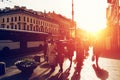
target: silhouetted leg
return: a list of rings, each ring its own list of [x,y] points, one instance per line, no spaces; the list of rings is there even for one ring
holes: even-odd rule
[[[98,67],[98,55],[96,55],[96,64]]]
[[[69,67],[73,66],[72,65],[72,57],[69,58],[70,62],[70,66]]]
[[[55,70],[55,66],[53,65],[51,65],[51,71],[49,72],[53,72]]]
[[[63,63],[59,63],[60,69],[59,71],[62,72],[63,70]]]

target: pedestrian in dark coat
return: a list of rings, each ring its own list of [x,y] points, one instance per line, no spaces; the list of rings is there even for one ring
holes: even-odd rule
[[[81,69],[83,65],[84,57],[84,50],[83,41],[81,39],[77,39],[76,44],[76,70],[80,72]]]
[[[44,60],[48,62],[47,52],[48,48],[48,43],[45,39],[43,48],[44,56]]]
[[[70,40],[69,42],[68,40],[67,46],[67,50],[68,50],[66,55],[67,55],[70,61],[70,68],[72,64],[72,58],[74,55],[75,48],[75,44],[73,43],[76,43],[72,40]]]
[[[60,70],[58,71],[62,72],[63,71],[63,67],[64,57],[64,46],[62,42],[61,41],[57,41],[57,54],[58,52],[57,57],[57,61],[60,67]]]
[[[95,57],[97,67],[98,65],[98,63],[99,57],[102,52],[103,46],[101,45],[103,45],[101,40],[100,39],[96,39],[93,44],[93,57]]]

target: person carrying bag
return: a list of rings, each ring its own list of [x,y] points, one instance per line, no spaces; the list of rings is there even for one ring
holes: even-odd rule
[[[56,59],[57,52],[56,51],[56,43],[55,45],[54,41],[51,41],[48,45],[48,64],[49,64],[51,68],[51,72],[53,72],[54,71],[57,64]]]

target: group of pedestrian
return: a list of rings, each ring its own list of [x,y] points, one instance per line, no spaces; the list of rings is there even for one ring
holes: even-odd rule
[[[51,67],[51,72],[52,72],[54,71],[56,66],[59,64],[60,70],[58,71],[62,72],[63,70],[63,66],[64,58],[67,57],[70,61],[70,65],[69,67],[73,66],[72,65],[72,58],[74,55],[74,51],[76,51],[76,57],[75,61],[77,64],[78,69],[82,67],[81,66],[83,63],[83,61],[86,55],[85,56],[84,51],[85,49],[87,53],[88,52],[90,44],[87,43],[87,45],[84,45],[84,43],[81,39],[77,39],[77,40],[76,44],[74,40],[68,40],[65,44],[64,41],[57,40],[57,41],[52,40],[46,41],[45,40],[44,47],[44,52],[45,56],[44,54],[45,62],[46,60]],[[93,52],[95,57],[96,55],[96,63],[98,66],[98,59],[99,55],[96,53],[100,52],[100,48],[99,50],[97,43],[98,43],[96,40],[93,46]]]
[[[48,40],[50,41],[45,41],[44,46],[44,57],[45,61],[47,61],[51,68],[51,71],[49,72],[53,72],[54,71],[56,66],[57,66],[58,63],[60,67],[60,68],[59,72],[60,70],[62,73],[63,70],[62,65],[63,67],[64,57],[64,46],[61,41]]]

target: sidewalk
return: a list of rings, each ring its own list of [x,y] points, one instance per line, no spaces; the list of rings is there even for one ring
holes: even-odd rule
[[[69,68],[70,61],[67,59],[65,59],[63,66],[63,71],[61,74],[59,71],[59,66],[57,66],[55,71],[52,73],[50,73],[50,69],[49,65],[45,62],[44,61],[43,56],[41,59],[41,64],[36,68],[32,74],[21,74],[21,73],[14,65],[7,68],[6,70],[6,74],[0,76],[0,80],[119,80],[120,78],[120,60],[116,59],[102,58],[102,56],[99,60],[99,67],[97,67],[93,64],[96,63],[91,61],[91,56],[92,56],[90,53],[89,57],[84,60],[82,68],[81,67],[80,71],[76,70],[76,65],[73,61],[73,63],[71,68]],[[73,58],[74,61],[75,57],[75,55]]]
[[[6,80],[6,78],[10,78],[11,76],[14,76],[14,75],[20,74],[21,72],[20,70],[17,69],[17,67],[15,66],[15,64],[14,64],[17,60],[19,60],[25,57],[29,57],[30,58],[35,56],[40,56],[41,58],[40,58],[41,64],[45,60],[43,59],[43,55],[45,55],[43,53],[39,52],[36,54],[33,53],[34,54],[28,55],[28,56],[16,57],[16,58],[13,58],[13,60],[11,60],[11,57],[10,60],[8,58],[7,61],[6,60],[2,60],[2,61],[5,61],[5,62],[7,66],[6,65],[5,74],[4,75],[0,75],[0,80],[2,79],[2,80]],[[14,80],[14,79],[10,79],[10,80]],[[19,80],[19,79],[16,79]],[[12,65],[12,66],[11,65]],[[4,78],[5,78],[5,79]],[[25,79],[24,80],[25,80]]]

